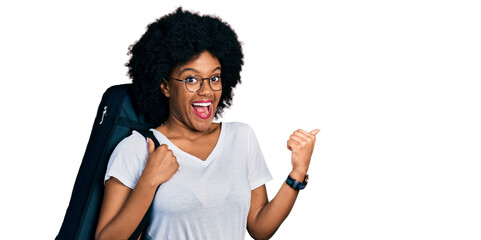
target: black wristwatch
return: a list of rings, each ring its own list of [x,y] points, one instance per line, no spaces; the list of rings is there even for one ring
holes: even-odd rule
[[[287,179],[286,180],[287,185],[288,185],[294,189],[297,190],[301,190],[305,188],[308,182],[308,175],[306,175],[303,182],[300,182],[294,179],[288,175]]]

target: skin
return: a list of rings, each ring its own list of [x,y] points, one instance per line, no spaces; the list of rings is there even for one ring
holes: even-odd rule
[[[221,127],[219,123],[213,123],[214,115],[213,113],[208,119],[202,119],[196,116],[192,108],[191,104],[196,101],[203,100],[213,100],[212,104],[209,111],[214,113],[220,100],[222,91],[213,91],[210,87],[206,79],[201,89],[194,93],[187,91],[183,82],[171,80],[170,81],[164,80],[161,84],[161,90],[169,99],[169,118],[165,124],[155,128],[167,137],[171,142],[184,151],[203,160],[208,157],[216,145],[220,132]],[[221,74],[221,66],[217,58],[208,52],[205,51],[185,65],[176,67],[172,70],[171,77],[180,79],[184,79],[192,75],[199,75],[203,77],[209,77],[215,74]]]
[[[176,158],[165,144],[156,149],[152,140],[148,139],[147,144],[149,153],[146,166],[134,189],[130,189],[113,177],[106,182],[104,199],[96,232],[97,239],[127,239],[135,229],[144,215],[153,199],[157,186],[169,180],[175,173],[179,167]],[[187,91],[183,82],[171,80],[164,80],[161,84],[161,90],[169,99],[169,106],[171,110],[167,122],[163,125],[155,128],[167,137],[177,146],[184,151],[203,160],[207,158],[214,148],[219,137],[221,127],[220,123],[213,123],[214,113],[206,120],[196,116],[191,105],[194,101],[203,100],[213,100],[209,111],[215,112],[221,96],[222,91],[213,91],[206,81],[199,91],[194,93]],[[259,187],[251,191],[251,204],[247,220],[247,230],[254,239],[270,239],[291,211],[299,192],[283,183],[275,197],[269,202],[265,185]],[[317,129],[310,132],[299,129],[292,134],[287,142],[287,147],[292,153],[291,158],[292,170],[289,175],[298,181],[302,182],[308,170],[316,139],[315,135],[320,131]],[[221,72],[221,66],[217,58],[206,50],[197,57],[185,64],[174,68],[169,77],[183,79],[191,75],[199,75],[205,78]]]

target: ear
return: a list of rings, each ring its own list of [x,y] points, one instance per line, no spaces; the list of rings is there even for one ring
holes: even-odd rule
[[[164,78],[161,83],[160,85],[161,91],[166,97],[170,97],[170,90],[169,81],[168,81]]]

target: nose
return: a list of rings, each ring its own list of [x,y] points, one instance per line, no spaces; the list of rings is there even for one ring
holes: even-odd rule
[[[213,92],[214,92],[209,83],[210,79],[208,78],[203,78],[201,84],[200,89],[198,91],[199,95],[205,96],[209,96],[213,94]],[[206,81],[207,81],[207,83],[203,82]]]

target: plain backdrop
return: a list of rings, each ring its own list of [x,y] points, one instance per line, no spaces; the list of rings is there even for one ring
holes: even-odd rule
[[[267,184],[269,197],[273,198],[290,170],[290,153],[286,147],[287,138],[295,130],[320,128],[310,170],[310,184],[300,194],[293,211],[272,239],[481,239],[481,9],[479,1],[450,0],[358,1],[351,0],[323,1],[160,1],[9,1],[0,2],[0,87],[1,131],[0,172],[1,194],[0,214],[2,239],[53,239],[60,228],[102,94],[108,86],[131,82],[126,75],[127,50],[144,32],[147,24],[179,7],[220,17],[234,28],[243,44],[245,64],[241,74],[243,83],[236,88],[233,105],[220,120],[246,122],[255,130],[274,180]]]

